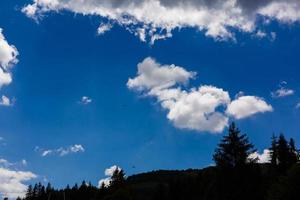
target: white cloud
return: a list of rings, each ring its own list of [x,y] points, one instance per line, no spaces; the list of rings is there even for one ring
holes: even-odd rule
[[[7,97],[4,95],[3,94],[0,100],[0,106],[12,106],[13,104],[11,100]]]
[[[22,171],[11,169],[15,164],[8,161],[4,159],[0,159],[0,196],[5,197],[11,198],[24,197],[27,187],[28,186],[24,183],[37,177],[34,173],[27,171]]]
[[[300,2],[296,0],[288,0],[284,1],[280,0],[276,1],[272,0],[274,1],[270,3],[266,6],[259,9],[258,13],[265,16],[279,20],[280,22],[287,23],[292,23],[300,20],[300,11],[299,13],[300,7]]]
[[[12,81],[12,77],[11,73],[7,72],[5,72],[0,66],[0,88],[5,85],[9,85]]]
[[[271,91],[271,96],[274,98],[280,98],[293,95],[294,94],[294,90],[292,89],[291,89],[284,87],[288,84],[287,83],[286,81],[282,81],[279,85],[279,87],[276,91],[272,92]]]
[[[102,35],[111,30],[112,26],[111,24],[107,23],[104,23],[100,24],[100,25],[97,30],[98,35]]]
[[[254,114],[259,113],[269,112],[273,111],[273,110],[272,106],[268,104],[262,99],[258,97],[254,96],[242,96],[238,98],[230,103],[227,108],[226,112],[230,115],[235,117],[236,119],[240,119],[248,117]]]
[[[265,149],[261,155],[259,152],[255,152],[250,155],[249,158],[253,159],[257,159],[258,163],[269,163],[271,158],[270,157],[270,151],[269,149]]]
[[[128,88],[134,90],[142,92],[147,96],[152,96],[156,98],[163,108],[168,111],[167,117],[177,128],[216,133],[222,132],[228,124],[229,119],[228,114],[237,118],[241,118],[248,117],[257,113],[262,112],[271,111],[272,107],[268,105],[260,98],[252,96],[242,96],[244,93],[239,93],[238,99],[232,102],[227,91],[217,87],[208,85],[203,85],[198,88],[192,88],[188,90],[185,90],[180,87],[183,84],[187,84],[189,80],[195,77],[196,72],[190,72],[181,67],[173,65],[161,65],[151,58],[146,58],[144,61],[138,64],[138,70],[136,78],[130,78],[127,83]],[[264,108],[264,104],[267,105],[268,109]],[[223,111],[227,108],[227,112]]]
[[[91,98],[87,96],[83,96],[79,102],[80,104],[87,105],[91,103],[92,103],[92,99]]]
[[[12,80],[12,75],[10,71],[11,69],[18,61],[17,57],[19,53],[15,47],[15,46],[9,44],[3,34],[3,30],[4,29],[0,28],[0,88],[7,85],[11,84]],[[0,106],[11,106],[12,104],[11,100],[7,97],[3,94],[0,100]]]
[[[47,149],[45,150],[38,147],[35,148],[35,152],[36,151],[40,152],[42,157],[44,157],[52,155],[65,156],[70,154],[81,153],[85,151],[84,147],[80,144],[76,144],[68,147],[62,147],[55,149]]]
[[[2,70],[7,70],[19,61],[17,60],[18,52],[16,48],[12,45],[9,45],[4,36],[2,33],[3,30],[0,27],[0,66],[4,69]]]
[[[138,69],[137,76],[133,79],[129,79],[127,84],[128,88],[133,89],[141,90],[154,88],[158,87],[163,88],[167,88],[173,86],[178,83],[181,84],[187,83],[192,77],[193,79],[196,74],[195,72],[188,72],[183,68],[179,66],[171,65],[161,65],[152,58],[148,57],[142,62],[137,65]]]
[[[49,155],[54,151],[50,150],[46,150],[42,152],[42,157],[44,157]]]
[[[120,170],[121,170],[121,168],[115,165],[114,165],[109,168],[105,169],[105,176],[110,176],[110,178],[117,169]]]
[[[85,15],[91,15],[100,16],[107,19],[113,23],[117,23],[136,35],[143,41],[148,40],[152,43],[158,39],[164,39],[172,36],[173,29],[179,29],[187,27],[191,27],[205,32],[205,35],[221,40],[228,39],[234,39],[235,37],[233,29],[244,32],[255,33],[257,28],[257,15],[261,15],[268,19],[273,19],[278,20],[283,23],[299,21],[300,15],[298,11],[300,7],[300,2],[297,0],[289,0],[287,1],[279,0],[183,0],[125,0],[121,1],[117,0],[104,1],[98,0],[83,0],[79,1],[75,0],[32,0],[32,3],[24,7],[22,10],[27,16],[35,19],[39,18],[48,12],[53,11],[59,12],[65,10]]]
[[[222,89],[211,86],[205,86],[198,87],[198,90],[194,89],[190,91],[181,91],[180,97],[176,99],[168,99],[162,102],[163,107],[169,110],[167,118],[174,123],[175,127],[186,129],[201,131],[208,131],[216,133],[223,131],[224,127],[226,127],[228,123],[228,117],[223,114],[223,113],[216,111],[217,108],[225,105],[230,102],[230,98],[227,92]],[[164,90],[161,92],[169,92],[168,90]]]
[[[296,104],[296,109],[299,109],[300,107],[300,102]]]
[[[294,94],[294,90],[285,88],[281,88],[277,90],[273,93],[272,92],[272,97],[277,98],[288,96],[292,95]]]
[[[98,186],[99,188],[104,184],[105,187],[108,187],[109,186],[111,181],[111,177],[112,177],[114,172],[118,169],[119,170],[121,170],[121,168],[115,165],[112,166],[108,168],[104,170],[106,171],[104,173],[106,177],[107,175],[107,177],[100,180],[99,179]]]

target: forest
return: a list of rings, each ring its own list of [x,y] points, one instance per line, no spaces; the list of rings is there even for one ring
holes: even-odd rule
[[[109,185],[103,185],[99,188],[94,186],[90,183],[83,181],[80,185],[76,184],[71,187],[69,185],[62,189],[54,189],[50,183],[43,185],[40,183],[28,186],[25,198],[19,198],[16,200],[161,200],[249,200],[293,200],[300,199],[300,173],[299,154],[294,139],[286,139],[283,134],[273,135],[270,142],[270,160],[266,163],[259,163],[257,158],[250,158],[251,154],[256,151],[254,145],[249,141],[248,137],[239,130],[233,122],[228,129],[228,133],[224,136],[216,148],[212,158],[216,165],[201,169],[175,170],[162,170],[134,175],[127,177],[123,170],[115,169]]]

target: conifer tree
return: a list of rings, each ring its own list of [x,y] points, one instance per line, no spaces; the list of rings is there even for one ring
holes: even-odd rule
[[[290,157],[289,147],[288,143],[285,138],[283,134],[280,134],[278,141],[277,149],[278,153],[278,164],[279,168],[281,171],[282,172],[286,171],[289,165],[289,161]]]
[[[231,168],[240,167],[245,165],[249,162],[254,162],[254,160],[249,159],[249,155],[255,152],[253,144],[250,143],[246,135],[245,134],[241,134],[239,129],[236,127],[235,123],[232,123],[229,128],[228,133],[228,135],[224,136],[217,148],[213,157],[214,161],[215,161],[217,166],[223,168],[227,168],[227,167]]]
[[[290,166],[291,166],[298,162],[298,152],[296,148],[294,139],[292,137],[289,142],[289,148],[290,158],[289,160],[290,164],[289,162]]]
[[[125,174],[123,170],[118,168],[114,171],[114,172],[111,178],[110,187],[118,188],[119,187],[124,185],[125,181]]]
[[[272,140],[271,143],[271,147],[269,148],[270,152],[270,161],[272,166],[277,166],[278,162],[278,157],[277,142],[278,144],[277,139],[277,138],[273,133],[273,135],[271,139]]]
[[[27,200],[31,200],[33,197],[33,190],[32,185],[29,185],[27,191],[26,192],[25,199]]]

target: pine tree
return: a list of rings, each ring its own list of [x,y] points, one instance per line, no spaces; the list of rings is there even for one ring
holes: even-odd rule
[[[254,162],[254,160],[249,159],[249,155],[255,152],[253,144],[250,143],[246,135],[245,134],[241,134],[239,129],[235,126],[235,123],[232,123],[229,128],[228,135],[223,137],[223,138],[215,151],[213,158],[217,166],[223,168],[228,168],[226,167],[232,168],[244,166],[249,162]]]
[[[272,138],[270,139],[272,140],[271,143],[271,147],[269,148],[270,152],[270,161],[272,166],[277,166],[278,162],[278,154],[277,143],[278,145],[277,137],[273,134]]]
[[[111,178],[110,187],[117,188],[124,185],[125,181],[125,174],[123,170],[118,168],[114,171],[114,172]]]
[[[283,134],[280,134],[278,141],[277,149],[278,151],[278,165],[281,172],[285,172],[287,169],[289,165],[289,163],[290,155],[288,142],[286,140]]]
[[[27,191],[26,192],[25,199],[27,200],[31,200],[33,197],[33,190],[32,185],[29,185]]]
[[[48,183],[46,189],[46,193],[50,193],[53,189],[50,183]]]
[[[102,190],[104,190],[106,187],[105,183],[103,182],[102,181],[100,188]]]
[[[291,166],[297,163],[298,161],[298,153],[296,148],[294,139],[292,137],[289,142],[289,151],[290,155],[289,164]]]

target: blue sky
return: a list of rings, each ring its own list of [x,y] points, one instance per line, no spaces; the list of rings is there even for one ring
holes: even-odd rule
[[[275,6],[261,11],[265,16],[255,20],[245,17],[245,22],[254,23],[255,27],[250,30],[242,27],[243,21],[235,25],[225,24],[227,33],[210,30],[210,24],[183,24],[175,20],[171,29],[172,37],[163,22],[153,28],[162,29],[161,39],[151,44],[154,34],[149,33],[152,27],[147,21],[137,20],[139,24],[127,26],[121,23],[121,18],[103,17],[101,13],[91,14],[73,7],[67,8],[62,4],[57,6],[46,5],[24,0],[18,1],[5,0],[0,2],[0,27],[5,40],[10,46],[14,45],[18,52],[18,63],[11,63],[6,72],[12,76],[12,82],[0,87],[0,96],[8,97],[9,103],[2,98],[0,110],[0,158],[6,161],[0,169],[12,172],[28,172],[28,182],[21,180],[23,184],[43,180],[52,182],[55,186],[60,187],[89,179],[95,186],[104,176],[104,170],[113,165],[121,166],[128,175],[158,169],[174,169],[201,168],[212,164],[212,154],[216,145],[226,131],[226,124],[216,134],[211,126],[205,128],[183,121],[181,117],[193,121],[190,116],[182,116],[178,114],[170,118],[168,114],[174,111],[174,107],[163,107],[163,102],[157,93],[150,95],[151,90],[156,89],[158,85],[149,85],[149,79],[136,82],[134,87],[128,87],[128,80],[138,78],[137,65],[149,66],[142,61],[147,58],[153,61],[154,70],[165,68],[167,77],[172,64],[191,76],[181,81],[182,76],[178,75],[179,79],[166,78],[175,83],[158,90],[164,93],[177,88],[182,93],[191,94],[193,88],[204,87],[208,85],[222,90],[230,96],[231,100],[217,105],[212,113],[218,112],[229,121],[236,121],[241,130],[245,132],[260,152],[269,147],[271,134],[283,132],[288,136],[300,141],[299,130],[300,109],[295,108],[300,101],[299,64],[300,40],[299,16],[291,11],[300,5],[289,1],[274,1]],[[225,110],[236,100],[242,101],[241,96],[251,97],[250,108],[235,108],[230,112]],[[290,13],[284,14],[285,18],[275,15],[270,9],[275,7],[278,2],[290,5]],[[30,4],[38,7],[36,13],[21,12],[23,7]],[[146,40],[138,36],[141,24],[146,24]],[[96,33],[99,26],[111,29],[104,34]],[[161,81],[159,85],[166,83],[163,78],[158,80],[156,76],[150,76],[151,81]],[[5,191],[0,187],[0,194],[14,196],[10,191]],[[243,117],[239,112],[249,112],[249,109],[256,111]],[[182,99],[171,99],[176,106]],[[243,94],[235,97],[241,90]],[[192,78],[192,72],[198,72]],[[180,5],[173,5],[180,10]],[[196,108],[195,114],[200,114]],[[198,30],[201,25],[204,29]],[[1,67],[5,69],[3,62]]]

